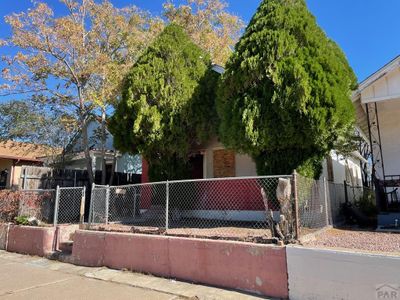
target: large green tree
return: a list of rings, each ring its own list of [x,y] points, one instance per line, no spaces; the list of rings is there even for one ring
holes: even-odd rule
[[[148,161],[150,168],[149,176],[152,181],[171,179],[187,178],[189,170],[188,164],[190,147],[204,139],[212,132],[215,119],[214,107],[216,78],[211,69],[210,55],[200,48],[194,43],[180,26],[172,24],[167,26],[164,30],[142,55],[133,67],[127,78],[121,100],[110,123],[110,129],[114,137],[115,146],[124,152],[139,153]],[[210,116],[208,109],[212,112]]]
[[[326,36],[307,7],[304,0],[263,0],[245,31],[228,63],[221,83],[218,100],[218,112],[221,119],[220,138],[225,145],[238,151],[250,154],[256,162],[258,174],[288,174],[295,169],[307,176],[316,177],[320,174],[322,159],[354,122],[354,112],[350,98],[351,92],[356,86],[356,78],[340,48]]]

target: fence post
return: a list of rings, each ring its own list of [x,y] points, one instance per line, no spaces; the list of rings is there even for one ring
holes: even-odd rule
[[[110,191],[110,187],[108,184],[106,187],[106,197],[105,201],[106,199],[105,208],[105,224],[108,224],[109,218],[109,201]]]
[[[298,187],[297,174],[296,170],[294,170],[293,175],[293,188],[294,206],[295,210],[294,214],[295,222],[295,238],[298,240],[300,237],[300,229],[299,214],[298,195]]]
[[[325,214],[326,226],[330,225],[329,224],[329,218],[328,205],[327,188],[327,182],[325,177],[323,177],[323,184],[324,198]]]
[[[89,205],[89,209],[88,224],[87,229],[91,229],[90,228],[92,221],[93,215],[92,217],[93,211],[94,199],[93,195],[94,195],[95,184],[93,181],[92,186],[90,200]]]
[[[166,230],[168,230],[169,226],[169,182],[167,179],[166,184],[166,221],[165,219],[166,226]]]
[[[56,197],[55,201],[54,216],[53,225],[56,226],[57,226],[58,222],[58,214],[59,206],[60,192],[60,188],[57,184],[56,191]]]
[[[349,201],[348,197],[347,184],[346,180],[344,180],[344,187],[345,201],[346,205],[347,205]]]
[[[25,190],[27,186],[27,169],[25,166],[24,170],[23,185],[23,189]]]
[[[82,195],[80,209],[80,226],[81,228],[84,223],[84,216],[85,210],[86,194],[86,187],[85,185],[82,189]]]

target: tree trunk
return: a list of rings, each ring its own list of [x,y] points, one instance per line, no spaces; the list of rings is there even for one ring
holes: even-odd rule
[[[102,108],[101,130],[101,153],[102,169],[102,173],[101,184],[104,185],[106,184],[106,175],[107,177],[106,168],[106,161],[105,156],[106,148],[105,150],[106,136],[106,115],[105,108]]]
[[[86,162],[86,166],[88,174],[90,186],[94,183],[94,179],[92,165],[92,159],[90,155],[90,153],[88,135],[87,129],[88,123],[85,106],[84,105],[84,99],[82,93],[81,87],[79,84],[77,87],[79,102],[80,113],[82,136],[82,140]]]
[[[91,186],[94,182],[94,179],[92,165],[92,159],[90,155],[90,152],[88,142],[87,122],[86,120],[83,120],[82,131],[82,140],[83,144],[87,170],[90,184]]]

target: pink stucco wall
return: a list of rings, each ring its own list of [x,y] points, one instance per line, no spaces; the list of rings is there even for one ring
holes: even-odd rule
[[[261,245],[237,242],[171,238],[169,241],[169,262],[171,269],[171,274],[173,277],[191,280],[202,283],[235,289],[253,291],[264,295],[282,298],[287,298],[287,278],[286,253],[284,247],[275,247],[267,245]]]
[[[118,269],[128,269],[134,271],[150,273],[156,275],[236,289],[250,291],[264,295],[282,298],[288,298],[286,255],[285,248],[266,245],[260,245],[236,242],[207,240],[132,234],[78,231],[74,235],[73,257],[76,264],[88,266],[105,266]]]
[[[42,256],[52,253],[55,245],[55,227],[36,227],[24,226],[12,225],[9,230],[8,239],[8,246],[7,250],[11,252],[16,252],[26,254]]]
[[[8,224],[0,224],[0,250],[6,250],[7,242],[8,229],[10,225]]]

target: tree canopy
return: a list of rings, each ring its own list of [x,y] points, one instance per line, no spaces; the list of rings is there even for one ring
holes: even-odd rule
[[[90,180],[93,180],[91,157],[89,151],[86,125],[89,119],[94,116],[102,117],[102,132],[98,137],[104,141],[107,119],[121,96],[122,85],[130,69],[148,46],[167,24],[174,23],[184,26],[186,32],[198,46],[210,54],[213,62],[224,64],[242,30],[243,21],[226,10],[227,4],[222,0],[185,0],[176,5],[169,1],[164,4],[163,17],[152,15],[136,6],[115,7],[110,0],[60,0],[63,5],[59,11],[54,11],[47,0],[39,0],[32,3],[32,7],[24,12],[17,12],[5,17],[5,22],[10,25],[11,33],[10,37],[0,37],[0,47],[4,46],[11,50],[8,55],[2,57],[0,63],[0,96],[10,101],[14,95],[31,106],[40,105],[41,110],[38,115],[57,110],[81,132],[85,147],[85,157]],[[32,117],[31,122],[37,130],[44,132],[46,128],[40,118]],[[21,118],[14,118],[16,127],[22,128],[26,122]],[[37,134],[31,129],[30,142],[36,142]],[[103,180],[105,176],[104,142],[102,146],[103,160]],[[28,131],[24,131],[24,140],[29,140]],[[4,139],[11,135],[7,134],[0,137]],[[17,108],[15,102],[9,102]]]
[[[211,62],[209,54],[196,45],[179,25],[172,24],[167,26],[154,42],[147,49],[132,68],[127,78],[120,102],[110,122],[110,129],[114,137],[114,144],[120,151],[142,154],[149,164],[150,168],[149,176],[152,181],[159,180],[187,178],[189,170],[188,164],[190,147],[203,139],[207,138],[207,132],[214,130],[212,125],[216,113],[209,115],[208,109],[213,110],[215,98],[216,73],[211,70]]]
[[[242,19],[235,15],[230,13],[226,9],[228,5],[225,1],[217,0],[186,0],[183,4],[176,6],[171,2],[164,3],[164,14],[168,21],[182,26],[186,32],[198,46],[208,52],[211,56],[212,62],[217,64],[224,65],[231,54],[234,46],[242,33],[244,23]]]
[[[89,177],[93,181],[91,157],[89,151],[86,124],[93,115],[104,115],[116,101],[124,77],[141,52],[160,31],[163,25],[159,18],[153,18],[147,13],[134,6],[117,8],[109,1],[98,2],[93,0],[62,0],[64,10],[62,15],[57,15],[45,1],[35,1],[32,8],[27,11],[6,16],[5,20],[11,27],[12,36],[0,43],[0,44],[15,48],[15,54],[2,57],[4,67],[1,73],[4,84],[0,84],[0,96],[18,95],[34,105],[37,101],[43,108],[43,113],[59,110],[72,121],[82,133],[85,146],[85,155]]]
[[[69,140],[76,130],[68,118],[58,111],[47,111],[38,103],[27,102],[15,100],[0,104],[0,140],[14,140],[46,145],[59,149],[65,147]]]
[[[218,113],[221,120],[219,131],[222,142],[228,147],[251,155],[256,162],[258,174],[287,174],[296,169],[305,175],[312,177],[319,176],[321,169],[321,161],[342,135],[347,132],[354,122],[354,112],[350,97],[351,91],[355,89],[357,80],[342,51],[318,26],[313,16],[309,11],[304,0],[263,0],[238,43],[233,54],[227,63],[220,87],[218,99]]]

